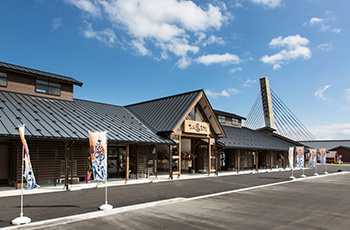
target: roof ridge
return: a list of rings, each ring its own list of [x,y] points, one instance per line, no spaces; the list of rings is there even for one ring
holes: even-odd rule
[[[105,105],[114,106],[122,108],[125,108],[125,106],[122,106],[109,103],[100,102],[88,100],[85,99],[73,98],[73,100],[76,100],[89,102],[97,104]]]
[[[153,99],[146,101],[136,103],[123,106],[125,107],[129,107],[137,105],[149,103],[151,102],[163,100],[171,98],[177,97],[188,94],[200,92],[204,92],[204,90],[202,89],[198,89],[200,90],[196,90],[182,93],[168,96],[160,98]]]
[[[19,71],[30,73],[30,71],[40,72],[44,74],[41,74],[47,77],[49,77],[45,75],[50,75],[59,77],[66,78],[66,79],[77,83],[81,86],[83,83],[78,80],[75,79],[75,78],[60,74],[58,74],[50,72],[23,66],[18,65],[5,62],[1,61],[0,62],[0,67],[6,68]],[[23,69],[25,70],[20,70]],[[24,71],[27,70],[29,71]]]

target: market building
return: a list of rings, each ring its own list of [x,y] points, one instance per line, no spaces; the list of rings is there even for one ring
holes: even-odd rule
[[[226,171],[233,171],[250,170],[254,169],[257,171],[261,169],[285,168],[286,164],[285,164],[289,147],[295,146],[295,143],[290,142],[264,133],[260,131],[247,128],[242,126],[242,122],[245,118],[232,113],[215,110],[215,113],[224,130],[226,137],[219,140],[221,161],[221,170]]]
[[[87,174],[89,153],[88,131],[107,131],[108,145],[107,163],[108,167],[108,178],[121,178],[125,179],[164,175],[169,175],[169,178],[179,177],[184,173],[194,173],[217,174],[221,171],[237,171],[251,169],[284,167],[285,163],[280,159],[285,159],[289,147],[298,144],[260,131],[250,129],[242,126],[243,117],[230,113],[214,110],[202,89],[124,106],[119,106],[74,98],[74,87],[81,87],[83,83],[73,78],[3,62],[0,62],[0,154],[0,184],[9,186],[18,184],[21,179],[21,162],[22,146],[18,131],[18,125],[25,124],[25,134],[29,148],[34,174],[39,184],[50,184],[65,183],[84,180]]]
[[[125,178],[143,176],[147,173],[156,173],[156,157],[155,146],[160,145],[173,145],[174,142],[158,135],[150,128],[135,117],[130,111],[123,107],[73,98],[73,86],[82,86],[81,82],[72,78],[11,64],[0,62],[0,152],[1,156],[0,167],[0,183],[4,185],[17,185],[21,179],[21,163],[22,145],[19,138],[18,125],[26,124],[26,137],[29,148],[34,174],[39,184],[55,184],[63,181],[67,184],[68,180],[82,180],[86,176],[89,152],[88,131],[108,131],[108,173],[110,178],[117,177]],[[130,171],[132,175],[128,175]]]

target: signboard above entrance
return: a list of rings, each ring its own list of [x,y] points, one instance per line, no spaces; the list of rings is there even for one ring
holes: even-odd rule
[[[185,120],[184,125],[184,132],[190,133],[203,134],[208,134],[210,133],[209,124],[205,122],[194,121],[190,120]]]

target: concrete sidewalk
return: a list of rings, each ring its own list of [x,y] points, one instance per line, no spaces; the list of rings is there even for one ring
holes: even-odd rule
[[[17,226],[11,226],[3,228],[5,229],[36,229],[38,228],[43,229],[50,228],[65,229],[64,226],[69,225],[74,228],[76,227],[79,228],[86,224],[86,220],[89,223],[96,223],[91,221],[91,219],[100,218],[116,218],[114,217],[110,217],[116,214],[122,214],[126,212],[136,212],[141,209],[156,207],[163,209],[165,209],[160,207],[167,205],[172,205],[181,202],[189,202],[204,199],[208,199],[213,198],[219,196],[227,196],[233,194],[245,192],[258,190],[262,188],[267,188],[301,181],[319,179],[328,177],[329,175],[321,175],[319,176],[314,176],[306,178],[300,178],[295,180],[291,180],[269,184],[228,191],[189,198],[180,197],[171,199],[157,201],[140,204],[132,205],[124,207],[115,208],[111,210],[107,211],[96,211],[87,213],[64,217],[45,220],[31,223],[27,225]],[[344,175],[348,175],[350,172],[331,173],[330,176]],[[109,228],[106,225],[104,228],[105,229]],[[227,205],[225,201],[222,203]],[[102,220],[97,220],[98,223]],[[250,174],[248,172],[243,174]],[[206,210],[204,209],[197,209],[200,210]],[[92,229],[90,225],[90,229]],[[188,203],[184,204],[187,205]],[[97,226],[94,227],[98,228]]]
[[[216,177],[237,175],[241,175],[259,173],[280,172],[291,171],[291,169],[259,169],[258,173],[254,170],[248,170],[240,171],[239,173],[235,172],[229,172],[227,171],[223,172],[219,172],[219,175],[211,174],[212,175],[195,173],[191,174],[186,173],[182,174],[179,179],[175,174],[172,180],[175,181],[179,180],[198,179],[212,177]],[[138,184],[152,183],[165,182],[172,181],[168,176],[170,175],[158,175],[157,177],[153,176],[149,177],[150,178],[131,179],[127,182],[123,179],[109,179],[107,182],[108,187],[129,185]],[[23,190],[23,194],[26,195],[66,191],[64,184],[57,184],[56,186],[50,185],[43,185],[36,189],[30,190]],[[70,191],[86,189],[97,188],[105,187],[105,182],[91,181],[87,184],[85,181],[74,184],[68,186]],[[0,197],[16,196],[21,195],[21,189],[17,189],[13,187],[0,187]],[[298,168],[294,171],[302,170]],[[305,168],[306,171],[308,168]]]

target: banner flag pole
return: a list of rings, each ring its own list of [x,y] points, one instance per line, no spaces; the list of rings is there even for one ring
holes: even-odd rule
[[[89,132],[89,140],[91,156],[91,160],[93,171],[94,180],[103,181],[105,182],[105,203],[100,206],[99,207],[100,210],[109,210],[114,209],[112,205],[108,204],[107,195],[108,186],[107,179],[108,175],[107,168],[107,131],[103,132]]]
[[[21,173],[21,206],[20,217],[15,218],[11,223],[14,225],[18,225],[27,224],[31,222],[31,219],[29,217],[23,216],[23,186],[24,168],[24,153],[25,147],[22,143],[22,157],[21,164],[22,162]],[[24,132],[23,135],[24,137]],[[24,128],[24,125],[23,126]]]
[[[289,178],[291,179],[295,179],[293,169],[294,171],[294,147],[290,147],[289,150],[288,159],[289,157],[289,165],[291,169],[292,173],[291,177]]]

